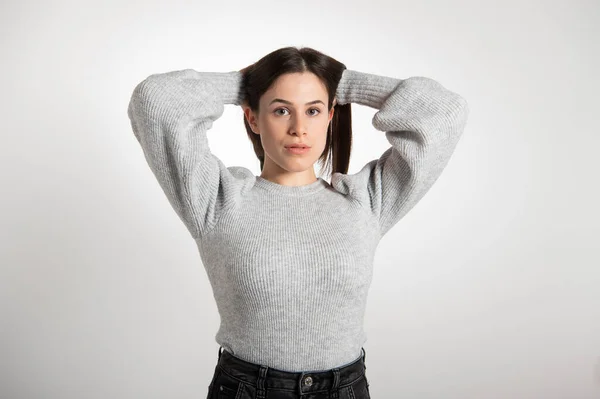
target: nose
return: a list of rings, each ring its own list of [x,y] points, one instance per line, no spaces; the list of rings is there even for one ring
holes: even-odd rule
[[[302,135],[306,133],[306,123],[305,119],[301,116],[295,116],[291,118],[290,132],[298,135]]]

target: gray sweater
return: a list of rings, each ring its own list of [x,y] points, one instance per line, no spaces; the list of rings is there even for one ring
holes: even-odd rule
[[[381,238],[423,197],[445,168],[465,127],[469,111],[466,100],[429,77],[400,79],[349,70],[344,71],[336,95],[340,104],[353,103],[377,109],[371,124],[384,133],[391,146],[377,158],[367,163],[355,174],[334,173],[329,184],[324,178],[304,186],[284,186],[264,179],[242,166],[227,166],[210,151],[206,133],[223,113],[225,104],[241,105],[241,72],[202,72],[186,69],[151,75],[135,87],[128,108],[132,129],[142,148],[145,158],[173,208],[194,239],[211,285],[221,321],[215,337],[217,343],[241,359],[285,371],[320,371],[343,366],[359,358],[366,336],[363,325],[368,291],[371,283],[374,254]]]

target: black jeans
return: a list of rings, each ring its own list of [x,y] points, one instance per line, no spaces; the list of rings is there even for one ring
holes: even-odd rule
[[[245,361],[237,357],[220,347],[218,355],[218,362],[213,377],[209,386],[207,399],[354,399],[370,399],[368,381],[366,377],[365,351],[362,347],[362,355],[355,361],[343,367],[317,372],[288,372]]]

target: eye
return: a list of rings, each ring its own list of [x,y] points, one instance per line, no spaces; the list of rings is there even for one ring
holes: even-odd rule
[[[278,111],[283,110],[287,111],[287,109],[285,108],[278,108],[273,111],[276,115],[284,115],[282,114],[278,114]],[[317,108],[312,108],[308,110],[311,111],[313,110],[318,112],[317,113],[313,113],[312,116],[315,116],[319,114],[320,112],[321,111]]]

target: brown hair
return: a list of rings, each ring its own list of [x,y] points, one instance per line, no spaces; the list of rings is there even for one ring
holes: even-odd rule
[[[299,48],[295,47],[284,47],[270,53],[242,70],[243,78],[242,86],[244,101],[254,112],[259,111],[259,99],[271,86],[280,75],[287,73],[295,73],[310,72],[316,75],[325,85],[328,93],[328,112],[331,109],[339,81],[346,66],[342,63],[318,51],[308,47]],[[321,171],[326,168],[328,177],[337,172],[347,173],[349,164],[352,140],[351,117],[351,103],[345,104],[336,104],[324,151],[318,160]],[[259,135],[254,134],[244,114],[244,123],[248,136],[252,143],[256,155],[260,162],[261,172],[264,165],[264,151]]]

